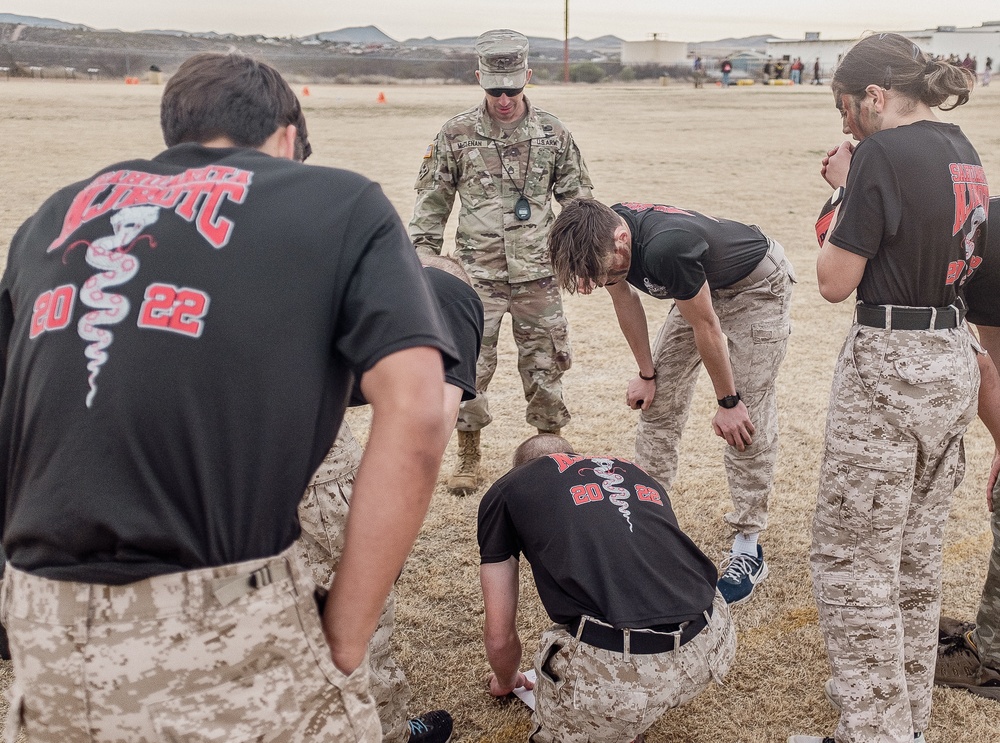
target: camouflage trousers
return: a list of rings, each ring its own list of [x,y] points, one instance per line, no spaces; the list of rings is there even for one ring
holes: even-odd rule
[[[711,293],[713,306],[728,341],[728,348],[735,383],[755,428],[754,442],[742,452],[731,446],[725,447],[724,460],[733,508],[724,518],[735,532],[756,533],[766,528],[769,498],[772,488],[778,449],[778,425],[776,391],[776,378],[786,352],[790,328],[790,311],[794,272],[787,260],[769,276],[757,282],[746,279]],[[673,305],[654,343],[653,358],[657,381],[654,403],[640,414],[636,442],[637,463],[654,477],[669,491],[676,476],[681,435],[687,420],[701,363],[692,328]]]
[[[302,533],[295,546],[298,557],[305,565],[318,586],[330,588],[343,548],[350,498],[362,451],[348,425],[344,422],[332,447],[319,467],[306,491],[298,511]],[[368,649],[371,693],[375,701],[385,743],[404,743],[408,736],[408,707],[412,694],[404,671],[391,655],[391,639],[394,627],[396,597],[394,589],[388,597]]]
[[[885,330],[854,324],[838,359],[830,399],[817,506],[814,518],[810,563],[820,623],[842,707],[835,737],[838,743],[905,743],[929,725],[940,608],[942,544],[951,495],[964,476],[963,434],[976,413],[979,373],[967,329],[931,331]]]
[[[486,391],[497,367],[497,351],[501,322],[505,313],[510,313],[514,338],[518,352],[518,367],[527,404],[526,420],[529,425],[542,430],[562,429],[572,417],[563,401],[561,378],[571,365],[571,351],[559,288],[553,277],[528,282],[512,283],[473,279],[473,286],[484,304],[484,331],[480,355],[477,364],[477,397],[461,404],[457,427],[461,431],[481,430],[492,421]]]
[[[290,549],[276,557],[213,568],[169,574],[119,586],[55,581],[27,574],[8,565],[2,600],[2,617],[10,635],[14,672],[4,740],[13,743],[22,729],[26,740],[57,743],[193,741],[379,741],[379,724],[369,691],[367,662],[347,677],[334,665],[321,626],[311,577],[301,571]],[[259,579],[265,567],[271,583]],[[259,578],[252,589],[250,576]]]
[[[534,726],[529,743],[627,743],[646,730],[667,711],[691,700],[707,687],[712,680],[721,683],[735,657],[736,635],[725,600],[717,592],[708,626],[697,636],[676,650],[650,655],[616,653],[583,643],[567,631],[566,625],[555,625],[543,633],[533,664],[536,672]]]
[[[993,543],[987,577],[983,590],[982,598],[976,621],[977,625],[974,638],[982,664],[994,669],[1000,669],[1000,498],[996,488],[994,494],[994,509],[991,520]]]

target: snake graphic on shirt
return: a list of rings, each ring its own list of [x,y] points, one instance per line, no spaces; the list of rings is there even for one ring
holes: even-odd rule
[[[96,381],[101,368],[109,358],[106,349],[113,343],[113,333],[106,326],[118,324],[128,316],[130,304],[126,296],[103,291],[108,287],[127,283],[139,270],[139,261],[131,251],[144,229],[158,220],[159,208],[151,206],[125,207],[110,217],[114,234],[87,243],[85,259],[88,264],[99,271],[84,282],[80,295],[80,302],[93,309],[81,317],[78,324],[78,334],[84,341],[90,341],[84,352],[89,361],[87,365],[89,392],[86,398],[87,408],[91,407],[97,391]],[[67,252],[73,248],[75,244],[68,247]]]
[[[614,471],[615,460],[609,459],[596,458],[591,460],[595,464],[594,473],[603,480],[602,489],[609,494],[609,499],[618,509],[628,523],[630,531],[633,531],[633,525],[630,518],[631,514],[627,503],[631,493],[618,485],[624,481],[624,477]]]

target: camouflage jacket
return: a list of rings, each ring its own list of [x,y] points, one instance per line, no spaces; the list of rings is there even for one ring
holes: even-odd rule
[[[453,205],[456,192],[462,197],[456,237],[456,255],[472,278],[517,283],[553,276],[545,238],[554,219],[551,201],[553,195],[561,203],[574,198],[590,196],[592,185],[585,163],[569,131],[556,117],[531,105],[525,97],[528,113],[515,130],[507,136],[486,112],[485,102],[449,120],[428,148],[416,182],[417,199],[408,231],[418,251],[441,252],[445,226]],[[522,187],[531,209],[530,217],[522,222],[514,214],[514,207],[520,196],[518,189]]]

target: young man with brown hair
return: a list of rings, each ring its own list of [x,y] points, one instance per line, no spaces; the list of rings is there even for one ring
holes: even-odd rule
[[[171,738],[379,741],[380,731],[363,661],[379,612],[422,523],[450,428],[444,414],[442,361],[455,355],[398,216],[376,184],[354,173],[291,162],[308,151],[295,95],[274,69],[246,57],[203,53],[183,63],[164,90],[161,120],[169,149],[152,159],[121,162],[56,193],[15,233],[0,290],[0,344],[5,350],[0,401],[0,465],[7,565],[2,617],[10,635],[15,677],[7,725],[34,740],[156,741]],[[291,553],[300,528],[295,513],[306,485],[334,438],[354,376],[374,410],[369,444],[358,472],[344,550],[321,618],[314,600],[314,584]]]
[[[781,246],[758,228],[676,207],[658,204],[623,203],[609,207],[588,198],[569,203],[554,223],[549,239],[551,260],[562,288],[587,294],[603,285],[612,297],[618,320],[638,365],[638,375],[628,383],[626,403],[640,412],[635,451],[638,463],[669,490],[676,474],[680,438],[690,408],[699,367],[703,363],[710,376],[720,406],[713,420],[714,431],[728,443],[724,458],[734,508],[725,519],[736,534],[718,586],[729,603],[745,602],[769,572],[757,537],[767,524],[767,503],[772,488],[778,441],[775,382],[790,330],[790,300],[794,275]],[[652,350],[649,344],[646,315],[638,292],[674,301]]]

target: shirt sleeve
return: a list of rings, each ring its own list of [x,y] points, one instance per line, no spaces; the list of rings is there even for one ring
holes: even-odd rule
[[[567,132],[567,142],[559,154],[553,181],[553,195],[561,205],[575,198],[590,198],[593,186],[588,170],[581,153],[571,134]]]
[[[458,354],[458,361],[445,367],[445,381],[463,390],[463,401],[473,399],[476,395],[476,366],[480,350],[484,324],[483,304],[476,291],[462,280],[434,267],[425,267],[425,272],[437,301],[442,318],[451,335],[452,340]]]
[[[351,272],[342,299],[335,347],[359,377],[389,354],[412,347],[428,346],[440,349],[446,366],[457,361],[457,354],[423,274],[423,270],[395,211],[378,186],[373,184],[359,195],[345,238],[348,245],[358,245],[360,254],[353,266],[344,267]]]
[[[484,496],[479,506],[477,536],[480,550],[481,564],[485,564],[503,562],[511,557],[520,558],[521,547],[511,520],[503,493],[504,478],[493,485]]]
[[[891,239],[899,229],[902,211],[902,198],[895,172],[891,162],[879,143],[869,139],[858,145],[853,155],[845,189],[845,196],[840,208],[837,224],[828,239],[835,246],[869,259],[874,257],[885,240]]]
[[[458,170],[443,128],[424,156],[415,186],[417,192],[413,215],[409,224],[409,234],[415,248],[440,255],[443,243],[445,227],[453,206],[458,182]]]
[[[989,203],[990,213],[994,217],[983,226],[987,229],[985,247],[981,264],[975,268],[962,288],[962,293],[968,308],[968,320],[974,324],[1000,328],[1000,293],[997,289],[1000,285],[1000,198],[992,198]]]

